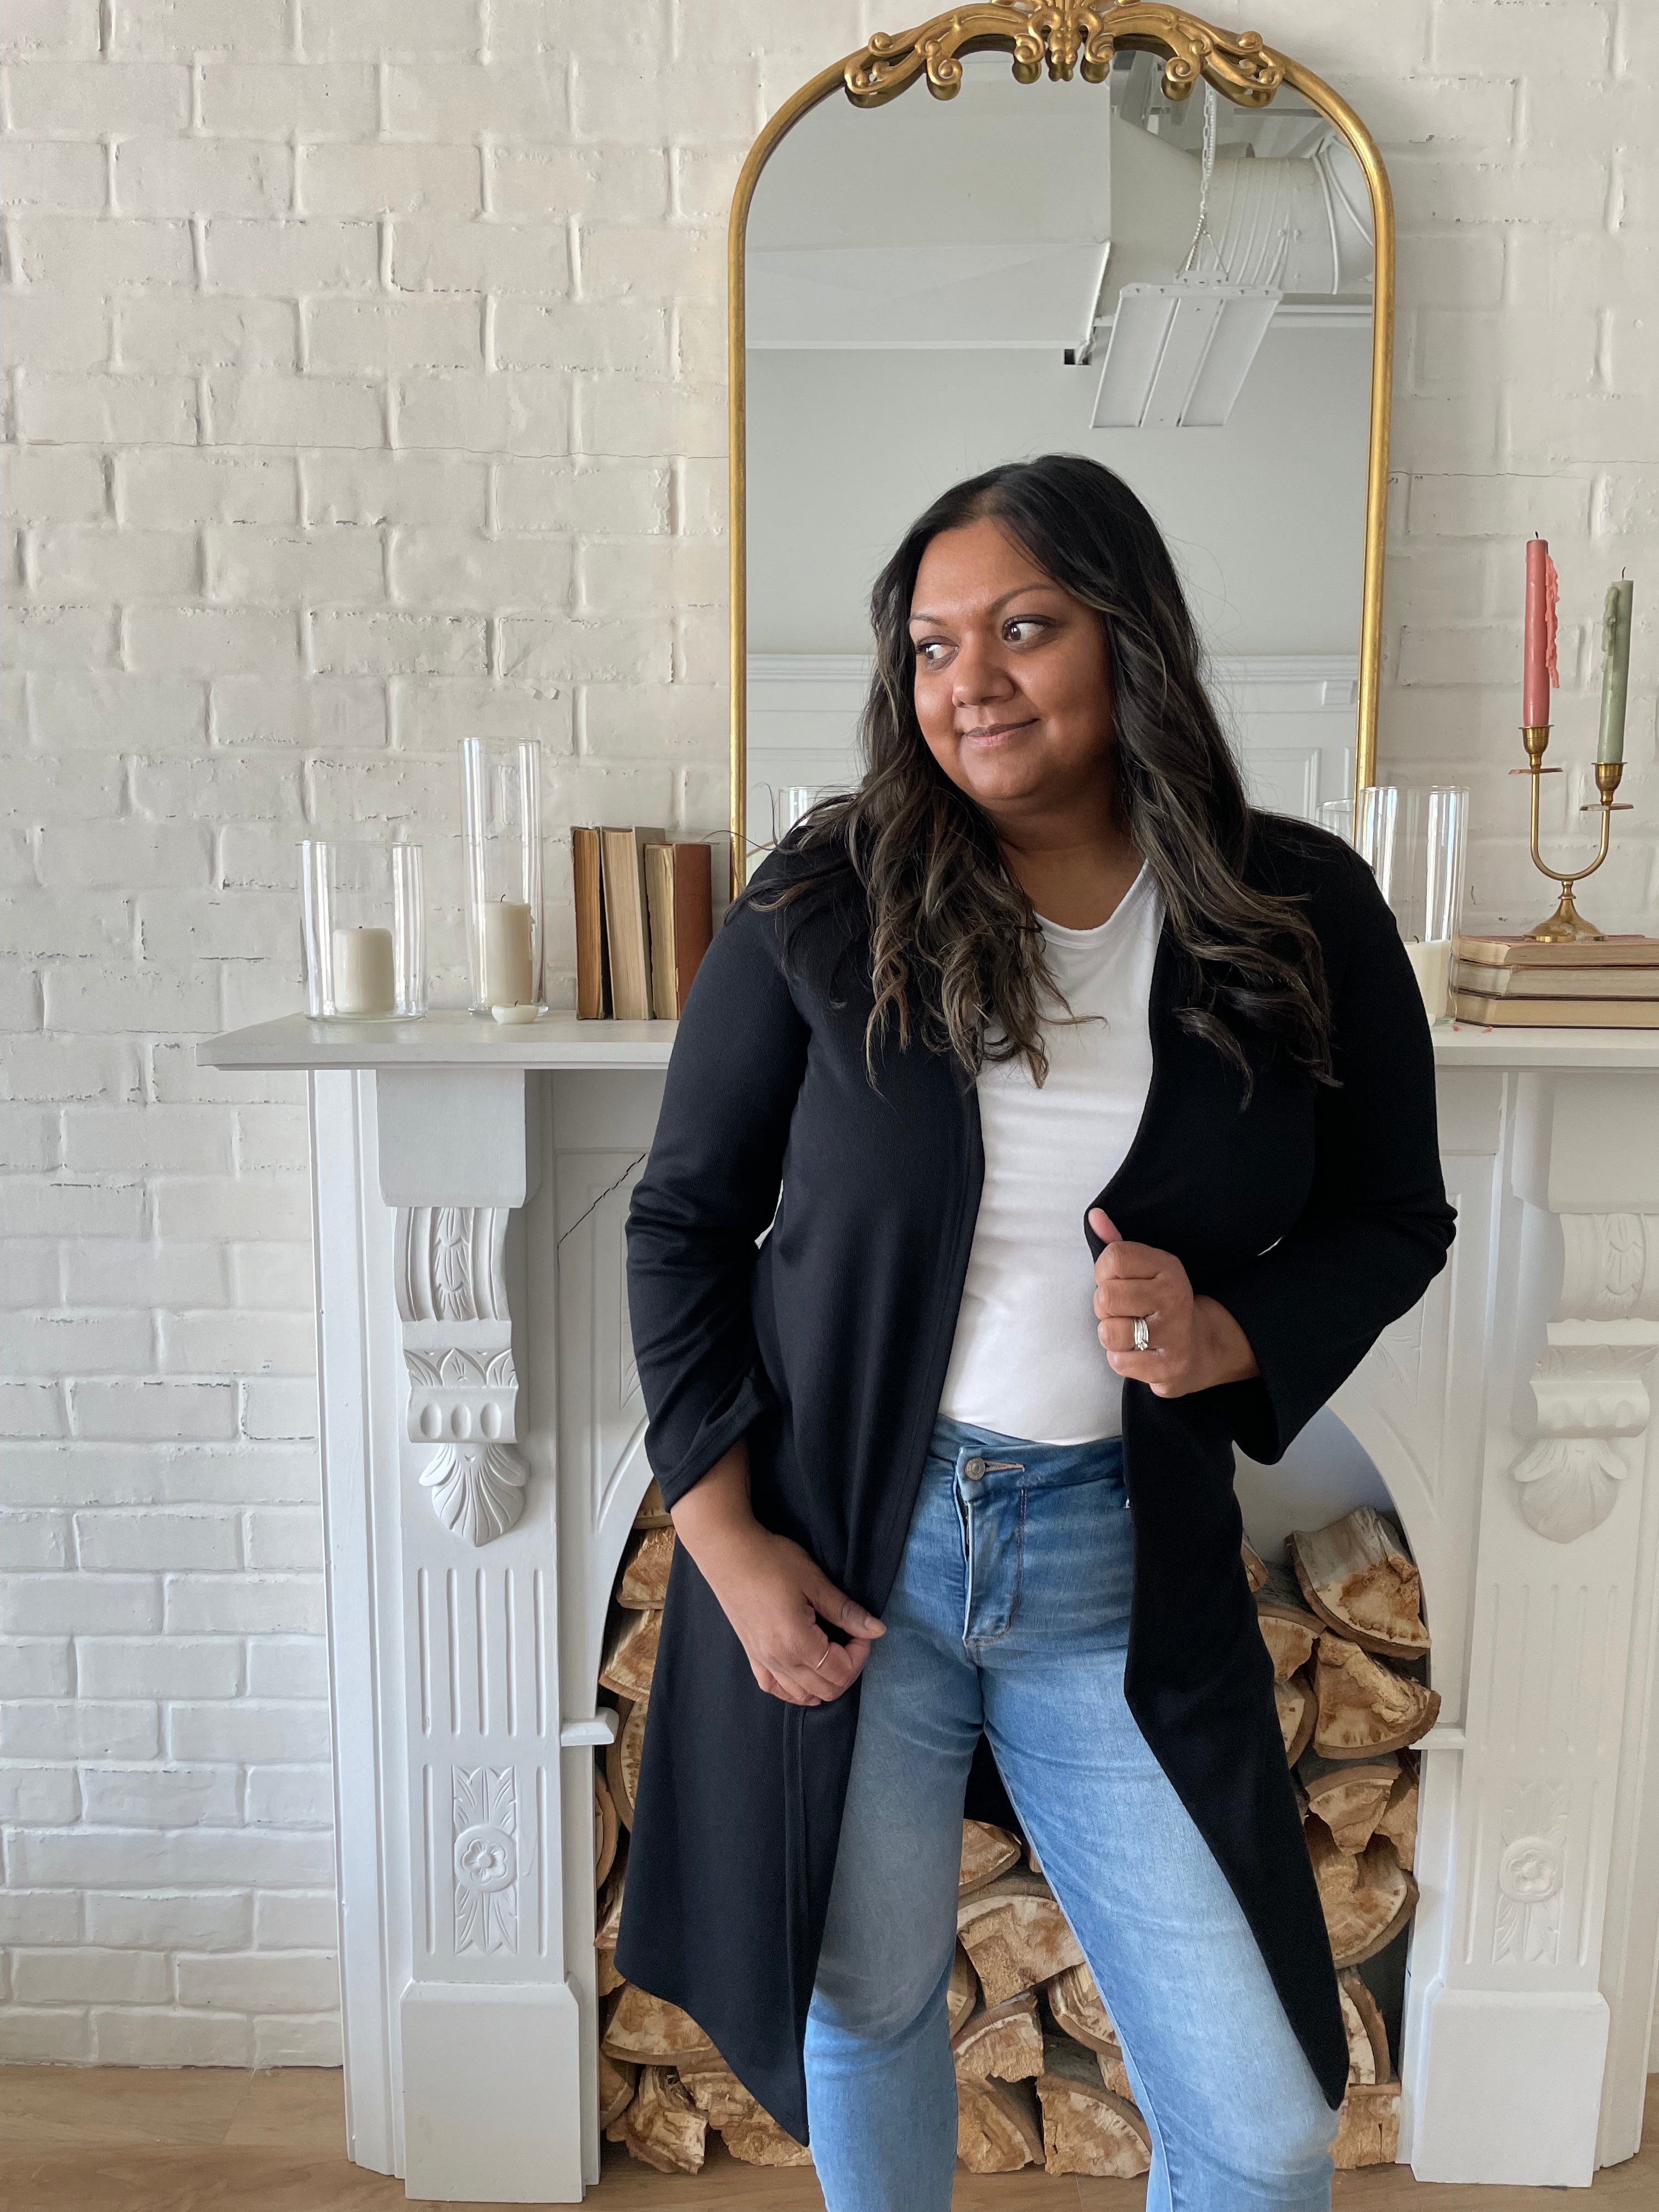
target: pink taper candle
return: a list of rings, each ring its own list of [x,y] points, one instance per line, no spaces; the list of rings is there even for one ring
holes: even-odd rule
[[[1523,704],[1523,725],[1535,729],[1550,723],[1549,690],[1559,683],[1557,659],[1557,607],[1559,580],[1546,541],[1536,536],[1527,542]]]

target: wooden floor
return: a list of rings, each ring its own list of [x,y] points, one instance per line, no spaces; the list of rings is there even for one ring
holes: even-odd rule
[[[221,2069],[139,2070],[0,2066],[0,2212],[389,2212],[409,2203],[400,2182],[351,2166],[344,2158],[342,2078],[337,2070],[289,2069],[257,2075]],[[712,2154],[700,2175],[663,2177],[632,2160],[620,2147],[605,2146],[604,2176],[587,2202],[623,2212],[822,2212],[822,2199],[810,2169],[773,2172],[736,2163],[711,2134]],[[1546,2191],[1419,2185],[1399,2166],[1338,2177],[1334,2203],[1345,2212],[1514,2212],[1542,2205]],[[1142,2185],[1056,2179],[1038,2172],[959,2181],[955,2212],[1131,2212],[1144,2197]],[[1644,2151],[1633,2160],[1598,2174],[1589,2195],[1598,2207],[1659,2208],[1659,2090],[1650,2092]]]

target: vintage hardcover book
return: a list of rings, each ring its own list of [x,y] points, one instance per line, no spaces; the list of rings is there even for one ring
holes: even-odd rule
[[[1455,940],[1455,956],[1460,961],[1498,967],[1562,969],[1659,966],[1659,938],[1638,935],[1615,935],[1585,943],[1547,944],[1525,937],[1479,938],[1462,934]]]
[[[1498,1027],[1555,1027],[1629,1029],[1659,1029],[1659,998],[1631,1000],[1491,997],[1457,991],[1452,994],[1452,1011],[1455,1020],[1479,1025]]]
[[[572,828],[572,856],[577,963],[577,1015],[583,1019],[605,1018],[611,1011],[602,890],[599,832],[589,825]]]
[[[1659,967],[1550,969],[1495,967],[1460,960],[1452,964],[1453,988],[1467,993],[1493,997],[1604,1000],[1659,999]]]
[[[652,1002],[655,1017],[677,1020],[684,1010],[687,992],[712,936],[712,855],[708,846],[696,842],[652,843],[646,848],[647,884],[651,946]]]
[[[662,828],[605,828],[600,830],[601,869],[612,1011],[617,1020],[644,1020],[651,1016],[647,912],[645,885],[644,853],[647,843],[664,842]]]

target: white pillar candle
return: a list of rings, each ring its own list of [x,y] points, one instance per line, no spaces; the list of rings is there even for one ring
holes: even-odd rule
[[[1405,945],[1430,1022],[1433,1024],[1448,1018],[1450,945],[1448,939],[1408,942]]]
[[[392,932],[384,927],[336,928],[332,934],[333,1001],[336,1012],[359,1015],[390,1015],[396,1007]]]
[[[488,1006],[524,1005],[532,1001],[532,920],[529,904],[504,899],[485,905],[482,969],[483,998]]]

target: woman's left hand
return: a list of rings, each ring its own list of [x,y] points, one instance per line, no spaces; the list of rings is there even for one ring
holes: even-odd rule
[[[1094,1307],[1099,1337],[1115,1371],[1126,1378],[1144,1381],[1158,1397],[1176,1397],[1255,1376],[1260,1371],[1247,1338],[1233,1316],[1213,1298],[1194,1296],[1185,1267],[1173,1254],[1124,1240],[1103,1208],[1091,1207],[1087,1220],[1106,1243],[1095,1265]],[[1134,1326],[1137,1318],[1145,1321],[1147,1349],[1135,1350]]]

